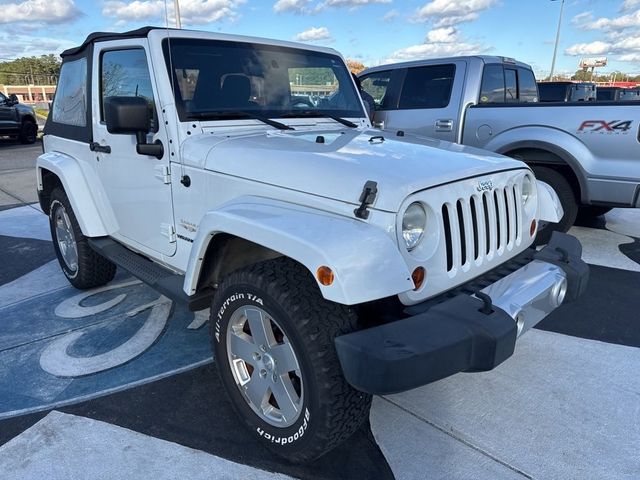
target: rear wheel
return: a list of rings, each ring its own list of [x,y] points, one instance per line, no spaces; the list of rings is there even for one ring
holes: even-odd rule
[[[289,259],[280,258],[231,273],[220,285],[213,300],[211,312],[212,340],[215,358],[222,381],[237,413],[256,438],[277,454],[295,462],[309,461],[320,456],[350,437],[368,416],[372,396],[353,389],[343,377],[333,341],[336,336],[352,331],[356,326],[356,314],[348,307],[329,302],[323,299],[314,280],[304,268]]]
[[[69,201],[64,191],[56,188],[51,195],[49,214],[50,228],[55,251],[60,265],[64,274],[73,286],[80,289],[86,289],[104,285],[114,278],[116,271],[116,266],[90,248],[87,241],[87,237],[83,235]]]
[[[37,133],[38,129],[36,123],[31,120],[25,119],[22,124],[19,136],[19,141],[24,144],[34,144],[37,138]]]
[[[536,244],[546,244],[550,239],[553,231],[567,232],[574,223],[576,219],[578,211],[578,204],[575,192],[568,181],[559,171],[548,167],[532,166],[532,169],[537,179],[546,183],[553,189],[558,196],[564,212],[564,214],[560,222],[556,223],[550,223],[543,229],[538,232],[536,239]]]

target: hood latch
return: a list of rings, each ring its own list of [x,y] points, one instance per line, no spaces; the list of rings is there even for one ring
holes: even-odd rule
[[[368,180],[370,181],[366,181],[361,194],[359,200],[361,204],[358,208],[354,210],[354,213],[357,218],[364,219],[368,219],[370,213],[367,209],[367,207],[373,204],[377,196],[378,191],[377,188],[377,182]]]

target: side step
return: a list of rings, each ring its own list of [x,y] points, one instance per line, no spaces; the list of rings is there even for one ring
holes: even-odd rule
[[[209,307],[213,296],[214,290],[208,287],[191,296],[187,295],[183,290],[184,276],[175,273],[151,261],[145,257],[129,250],[117,242],[107,237],[89,238],[88,242],[92,249],[128,272],[167,297],[179,303],[186,304],[190,311],[196,311],[205,309]]]

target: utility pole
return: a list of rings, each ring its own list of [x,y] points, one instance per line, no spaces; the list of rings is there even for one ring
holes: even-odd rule
[[[560,14],[558,24],[556,36],[554,49],[552,63],[549,77],[551,81],[553,78],[555,67],[557,51],[559,42],[561,26],[562,22],[563,11],[565,0],[560,0],[561,2]],[[556,0],[550,0],[553,1],[558,1]]]
[[[182,28],[181,23],[181,18],[180,11],[179,0],[174,0],[175,10],[176,24],[176,28],[180,29]]]

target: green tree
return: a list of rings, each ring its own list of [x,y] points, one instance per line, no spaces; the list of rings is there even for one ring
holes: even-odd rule
[[[59,57],[53,54],[37,56],[23,57],[13,60],[5,62],[0,62],[0,84],[32,84],[37,85],[56,84],[58,79],[61,63]]]

